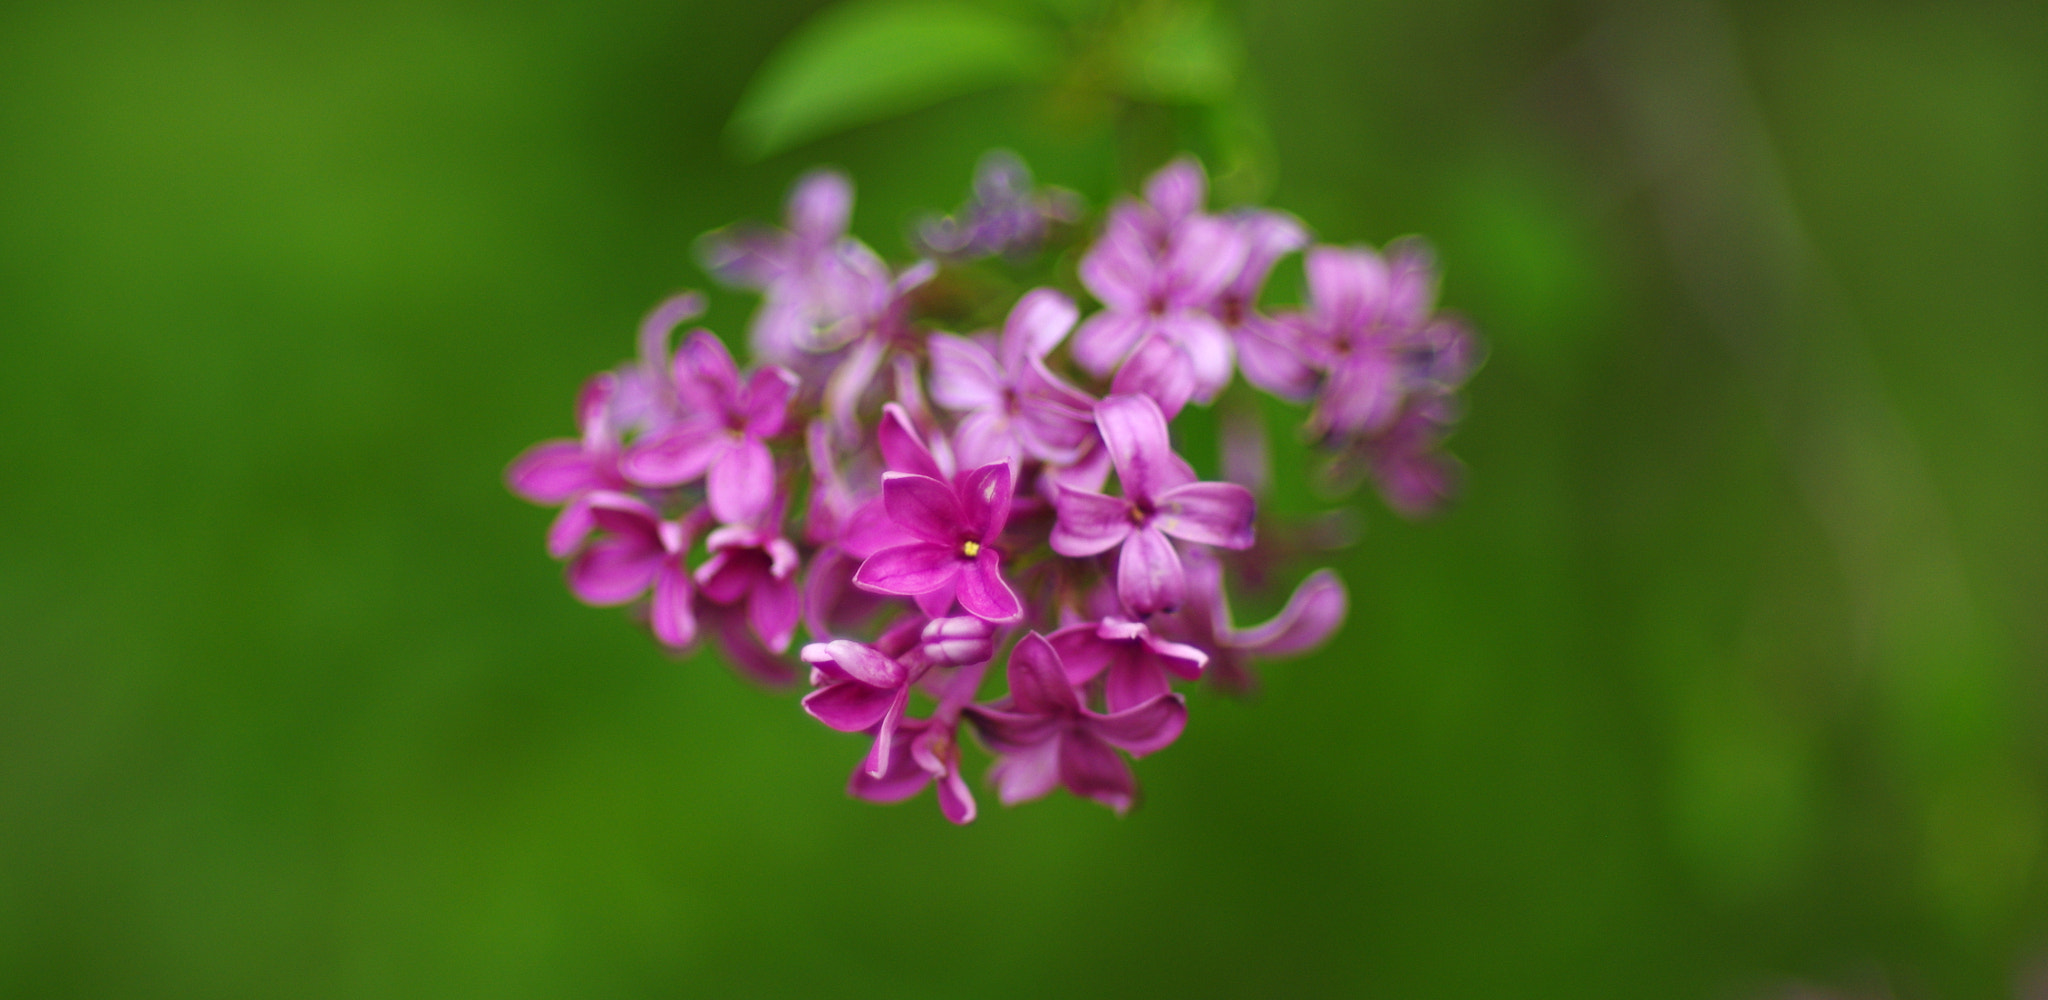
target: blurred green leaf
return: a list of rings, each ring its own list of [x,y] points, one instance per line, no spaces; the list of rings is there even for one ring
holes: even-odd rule
[[[1236,89],[1243,61],[1243,45],[1234,28],[1205,3],[1156,3],[1137,6],[1121,29],[1118,50],[1123,89],[1130,98],[1168,104],[1214,104],[1228,99]]]
[[[726,136],[740,155],[755,160],[845,128],[901,114],[986,87],[1041,78],[1056,62],[1057,39],[1048,28],[974,5],[943,0],[857,0],[829,8],[800,28],[770,58],[751,83],[728,126]]]

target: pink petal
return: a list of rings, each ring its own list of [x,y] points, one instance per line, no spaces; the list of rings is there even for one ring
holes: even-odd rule
[[[939,779],[937,795],[942,813],[949,821],[959,825],[964,825],[973,822],[977,814],[976,802],[967,784],[961,776],[955,751],[949,765]]]
[[[1154,401],[1166,419],[1174,418],[1198,389],[1193,368],[1184,350],[1174,342],[1157,334],[1147,337],[1118,370],[1110,388],[1112,393],[1141,395]]]
[[[948,616],[952,613],[960,577],[957,575],[948,579],[936,589],[921,594],[913,595],[914,602],[918,608],[926,617],[935,618]]]
[[[664,548],[659,513],[642,501],[629,495],[611,491],[593,492],[588,498],[591,517],[597,526],[613,534],[634,539],[650,547]]]
[[[1122,544],[1135,527],[1131,504],[1126,500],[1074,489],[1059,484],[1055,503],[1058,519],[1050,535],[1050,547],[1060,555],[1077,558],[1098,554]]]
[[[1111,395],[1096,406],[1096,421],[1117,472],[1125,497],[1135,502],[1142,503],[1174,487],[1195,481],[1193,470],[1172,450],[1163,413],[1153,400],[1144,395]]]
[[[1184,599],[1185,581],[1178,554],[1166,536],[1154,527],[1147,526],[1135,530],[1122,546],[1118,567],[1117,590],[1120,598],[1131,614],[1141,618],[1157,612],[1169,611],[1179,606]]]
[[[957,412],[1002,406],[1005,379],[993,355],[980,344],[954,335],[934,333],[927,340],[931,361],[930,395],[941,405]]]
[[[1077,712],[1081,706],[1069,683],[1059,654],[1043,636],[1033,630],[1012,649],[1007,671],[1012,701],[1019,711],[1037,714]]]
[[[993,543],[1007,525],[1012,499],[1012,475],[1010,467],[1006,462],[997,461],[975,468],[960,478],[957,491],[962,513],[962,525],[985,544]]]
[[[730,524],[754,524],[776,501],[776,486],[773,458],[765,444],[750,435],[742,438],[710,467],[707,483],[707,498],[713,514],[721,521]]]
[[[931,779],[931,775],[912,759],[909,741],[898,740],[894,745],[880,777],[868,774],[869,758],[864,758],[855,768],[848,784],[848,794],[862,800],[879,803],[893,803],[908,799],[920,792]]]
[[[957,460],[965,467],[975,467],[996,461],[1014,468],[1025,457],[1013,425],[1009,417],[997,409],[980,409],[963,417],[955,429],[954,440]]]
[[[739,371],[723,342],[707,331],[699,330],[692,333],[677,350],[672,364],[677,390],[686,403],[693,403],[704,408],[709,416],[714,411],[721,412],[726,404],[740,393]]]
[[[850,681],[828,684],[801,699],[804,710],[829,727],[842,732],[863,732],[883,721],[899,698],[907,689],[874,687]]]
[[[799,592],[794,579],[775,580],[771,577],[762,581],[752,589],[748,602],[748,623],[767,650],[778,654],[786,651],[792,640],[796,625],[800,619]]]
[[[1085,622],[1058,629],[1046,638],[1057,652],[1062,663],[1065,678],[1070,685],[1078,687],[1087,683],[1123,657],[1123,651],[1116,642],[1106,641],[1098,635],[1098,623]]]
[[[956,548],[924,542],[914,542],[884,549],[867,558],[855,573],[855,585],[874,592],[913,596],[930,592],[952,583],[964,564]]]
[[[1294,402],[1305,401],[1312,396],[1319,377],[1290,342],[1300,338],[1294,327],[1278,321],[1258,319],[1241,324],[1235,331],[1238,365],[1249,383],[1269,393]]]
[[[926,659],[936,665],[955,666],[985,662],[993,656],[993,627],[987,620],[972,616],[939,617],[926,624],[920,632],[919,648]]]
[[[888,471],[918,475],[943,481],[947,478],[910,416],[901,405],[892,402],[884,405],[877,436],[878,444]]]
[[[870,646],[849,640],[835,640],[828,642],[807,644],[801,651],[800,659],[829,674],[837,673],[860,683],[879,688],[896,688],[904,683],[907,673],[902,664]]]
[[[813,244],[821,244],[835,239],[845,233],[854,198],[852,183],[844,174],[829,170],[817,170],[804,175],[794,186],[787,205],[787,223],[791,231]]]
[[[1174,314],[1165,318],[1159,330],[1178,345],[1186,358],[1195,389],[1194,398],[1204,403],[1210,402],[1228,383],[1235,364],[1233,343],[1227,331],[1208,313],[1189,311]]]
[[[1188,219],[1176,228],[1162,269],[1172,285],[1169,297],[1174,304],[1182,307],[1207,308],[1241,270],[1247,255],[1247,245],[1236,227],[1225,220],[1207,216]]]
[[[879,777],[883,774],[893,750],[898,728],[907,705],[910,691],[907,686],[896,690],[884,716],[879,722],[876,737],[865,763],[870,776]]]
[[[1106,705],[1112,712],[1121,711],[1171,693],[1169,680],[1158,658],[1143,655],[1136,648],[1126,652],[1108,673],[1105,688]]]
[[[1371,251],[1319,246],[1308,251],[1304,264],[1311,297],[1317,314],[1337,324],[1348,326],[1364,324],[1387,295],[1388,277],[1386,266],[1379,256]]]
[[[991,547],[982,549],[973,562],[961,571],[957,579],[958,590],[956,596],[963,609],[976,616],[991,622],[1003,623],[1021,620],[1023,613],[1021,602],[1001,577],[998,551]]]
[[[997,785],[999,801],[1008,806],[1043,797],[1060,783],[1060,746],[1063,739],[1053,738],[1003,755],[990,770],[989,777]]]
[[[1105,309],[1090,316],[1075,334],[1071,349],[1072,358],[1082,369],[1098,377],[1109,375],[1150,329],[1151,318],[1141,313]]]
[[[506,470],[506,485],[515,494],[533,503],[550,505],[564,502],[577,494],[606,485],[597,474],[581,443],[568,440],[551,440],[535,445],[516,458]]]
[[[770,438],[780,433],[785,422],[789,400],[798,385],[798,377],[782,367],[770,366],[757,371],[748,382],[744,395],[743,408],[747,433],[756,438]]]
[[[1136,798],[1135,780],[1126,762],[1105,742],[1086,729],[1066,732],[1059,741],[1059,769],[1061,782],[1075,795],[1093,799],[1111,807],[1120,814],[1128,810]]]
[[[661,549],[635,537],[599,537],[572,562],[567,569],[567,583],[572,592],[588,605],[605,606],[625,603],[637,597],[647,589],[661,565],[664,555]]]
[[[1014,378],[1029,361],[1043,357],[1053,350],[1073,327],[1080,313],[1074,303],[1066,294],[1050,288],[1036,288],[1025,293],[1012,309],[1005,323],[1001,344],[1004,366]]]
[[[1192,157],[1182,156],[1162,167],[1147,180],[1144,191],[1147,202],[1169,223],[1202,210],[1206,202],[1206,178],[1200,163]]]
[[[1166,694],[1124,710],[1105,715],[1090,713],[1087,717],[1087,728],[1105,741],[1142,757],[1163,748],[1176,740],[1185,727],[1187,713],[1184,701],[1179,695]]]
[[[688,483],[702,476],[732,445],[733,437],[721,427],[702,420],[673,425],[641,439],[628,448],[619,461],[620,472],[629,480],[642,486],[665,487]]]
[[[1256,510],[1256,502],[1250,490],[1236,483],[1213,482],[1197,482],[1170,489],[1156,498],[1157,511],[1153,524],[1167,534],[1189,541],[1233,549],[1248,549],[1254,542],[1253,522]]]
[[[679,649],[690,646],[696,639],[697,625],[692,605],[693,594],[688,571],[677,558],[671,557],[664,560],[655,578],[651,610],[651,626],[656,639],[666,646]]]
[[[980,525],[970,522],[954,489],[938,479],[920,475],[891,472],[883,476],[883,498],[885,510],[898,525],[921,540],[957,549],[964,540],[977,536]]]
[[[558,559],[566,558],[576,550],[596,525],[591,516],[587,494],[573,500],[560,511],[550,526],[547,537],[547,548],[550,555]]]
[[[1129,223],[1130,213],[1112,212],[1110,223],[1083,257],[1078,267],[1078,277],[1087,290],[1107,307],[1106,312],[1112,314],[1137,315],[1146,309],[1156,268],[1151,245],[1141,227]],[[1076,353],[1080,351],[1077,334]]]
[[[1324,569],[1313,573],[1298,586],[1281,612],[1268,622],[1240,630],[1229,627],[1221,638],[1226,645],[1269,657],[1291,656],[1306,652],[1328,640],[1343,623],[1348,609],[1348,595],[1342,582],[1332,570]]]

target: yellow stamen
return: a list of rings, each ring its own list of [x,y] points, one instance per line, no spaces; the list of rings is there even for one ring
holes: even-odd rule
[[[968,558],[976,558],[981,549],[981,545],[977,542],[973,541],[965,541],[962,547],[963,554]]]

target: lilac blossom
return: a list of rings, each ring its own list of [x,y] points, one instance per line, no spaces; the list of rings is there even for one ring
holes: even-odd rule
[[[1063,340],[1079,314],[1071,300],[1055,290],[1042,288],[1025,293],[1011,312],[995,350],[983,342],[945,334],[933,334],[928,341],[932,367],[932,397],[942,406],[964,414],[957,432],[958,451],[962,464],[975,465],[1007,460],[1015,470],[1026,456],[1055,464],[1072,464],[1093,440],[1092,397],[1064,382],[1047,369],[1043,358]]]
[[[1100,676],[1104,678],[1106,704],[1113,712],[1135,706],[1170,692],[1169,674],[1188,680],[1198,680],[1211,657],[1193,645],[1169,641],[1153,633],[1146,625],[1118,617],[1106,617],[1100,621],[1072,625],[1052,633],[1047,639],[1061,656],[1068,682],[1079,688]]]
[[[983,156],[976,169],[970,199],[954,216],[929,216],[918,225],[913,242],[921,252],[949,260],[970,260],[998,255],[1021,256],[1038,249],[1050,224],[1076,222],[1080,208],[1078,195],[1060,188],[1035,189],[1030,169],[1015,155],[998,149]]]
[[[1180,694],[1165,693],[1125,709],[1104,714],[1086,708],[1070,684],[1060,654],[1046,638],[1032,631],[1012,651],[1008,666],[1009,696],[993,705],[969,705],[964,712],[988,746],[1002,756],[990,773],[1005,806],[1040,797],[1062,784],[1074,795],[1095,799],[1122,813],[1136,800],[1136,781],[1116,748],[1140,757],[1164,748],[1178,738],[1186,723],[1186,706]]]
[[[855,573],[855,584],[870,591],[914,597],[928,614],[943,614],[956,598],[968,613],[997,623],[1021,620],[1024,608],[1001,575],[998,540],[1009,517],[1013,483],[1008,463],[997,461],[963,474],[950,484],[928,475],[895,472],[884,474],[883,499],[887,515],[913,540],[883,549],[868,557]]]
[[[620,462],[625,478],[647,487],[667,487],[705,478],[712,511],[722,522],[741,523],[756,521],[773,501],[776,491],[774,461],[766,442],[781,432],[796,378],[784,369],[766,366],[744,379],[723,344],[708,332],[694,333],[674,357],[674,387],[684,414],[680,420],[635,442]]]
[[[1106,398],[1096,409],[1097,421],[1124,495],[1112,497],[1061,486],[1056,504],[1059,518],[1048,539],[1054,552],[1069,557],[1092,556],[1120,546],[1116,590],[1130,614],[1142,617],[1179,606],[1186,592],[1181,560],[1169,536],[1197,543],[1242,549],[1252,545],[1255,502],[1249,490],[1234,483],[1198,482],[1193,471],[1170,447],[1164,415],[1148,396],[1119,395]]]
[[[1297,440],[1331,455],[1324,474],[1341,485],[1372,479],[1393,509],[1414,516],[1445,503],[1461,468],[1441,447],[1461,412],[1460,390],[1478,362],[1477,340],[1459,320],[1435,312],[1436,269],[1417,242],[1374,250],[1309,248],[1305,305],[1262,304],[1274,264],[1309,242],[1303,223],[1270,208],[1208,213],[1206,177],[1192,157],[1175,160],[1149,178],[1141,199],[1117,201],[1080,257],[1079,278],[1101,308],[992,270],[1018,263],[1069,207],[1012,158],[987,158],[960,213],[924,226],[922,249],[951,261],[1005,255],[1005,260],[939,274],[933,262],[893,263],[847,234],[853,186],[838,173],[807,174],[789,197],[786,228],[736,227],[706,236],[699,247],[719,279],[760,293],[745,369],[710,330],[691,330],[671,352],[675,330],[704,312],[700,294],[667,298],[641,322],[637,357],[586,382],[576,406],[577,438],[544,441],[517,456],[504,475],[512,493],[560,509],[547,537],[574,596],[593,605],[623,605],[671,651],[708,642],[745,677],[779,688],[810,666],[804,709],[826,726],[869,738],[846,790],[865,801],[900,802],[930,786],[947,821],[969,823],[978,811],[963,768],[963,727],[997,758],[988,775],[1006,805],[1064,788],[1123,812],[1137,800],[1137,781],[1123,755],[1143,756],[1173,743],[1187,723],[1180,685],[1249,689],[1254,661],[1303,655],[1335,635],[1348,611],[1344,585],[1327,569],[1307,576],[1270,621],[1242,628],[1233,623],[1223,575],[1262,590],[1276,567],[1338,544],[1347,511],[1255,526],[1255,494],[1271,480],[1269,449]],[[1212,403],[1240,369],[1250,389],[1310,405],[1304,436],[1272,433],[1258,407],[1233,396],[1220,416],[1225,482],[1204,482],[1173,448],[1169,423],[1190,403]],[[956,336],[960,317],[1000,316],[1001,330]],[[1019,635],[1000,681],[982,692],[997,651]]]
[[[1221,689],[1239,694],[1251,690],[1257,682],[1249,664],[1255,659],[1286,659],[1306,654],[1328,641],[1342,624],[1348,612],[1348,594],[1335,572],[1324,568],[1309,575],[1296,588],[1281,611],[1267,622],[1243,628],[1235,626],[1224,589],[1223,568],[1219,560],[1205,554],[1191,554],[1185,565],[1191,598],[1178,612],[1159,621],[1161,629],[1193,645],[1210,651],[1206,678]]]
[[[692,581],[683,560],[691,545],[690,525],[663,519],[652,507],[630,496],[609,490],[590,493],[586,504],[599,535],[569,562],[567,577],[570,590],[584,602],[599,606],[628,603],[653,588],[649,618],[655,635],[665,646],[686,647],[694,641],[697,629],[693,606]]]
[[[1116,393],[1141,392],[1152,395],[1166,414],[1175,414],[1190,398],[1207,403],[1230,380],[1234,350],[1229,335],[1211,312],[1226,286],[1242,271],[1248,250],[1245,239],[1230,222],[1201,213],[1207,182],[1191,159],[1170,164],[1147,184],[1147,203],[1123,203],[1113,209],[1102,236],[1080,263],[1080,280],[1106,308],[1085,321],[1075,336],[1072,356],[1086,370],[1100,377],[1122,366],[1111,389]]]

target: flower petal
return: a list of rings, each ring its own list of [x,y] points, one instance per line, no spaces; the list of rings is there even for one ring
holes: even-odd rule
[[[1074,558],[1096,555],[1122,544],[1135,527],[1130,501],[1071,488],[1062,484],[1057,486],[1055,505],[1058,517],[1050,535],[1050,546],[1058,554]]]
[[[1012,471],[1007,462],[995,461],[974,469],[960,478],[957,489],[964,527],[984,544],[992,544],[1007,524],[1012,502]]]
[[[1388,273],[1384,260],[1369,250],[1319,246],[1307,251],[1304,267],[1315,312],[1329,321],[1340,326],[1363,326],[1386,299],[1388,288]]]
[[[821,169],[806,173],[794,186],[787,202],[787,223],[791,232],[813,244],[822,244],[836,239],[845,233],[854,198],[852,182],[843,174],[833,170]]]
[[[1144,189],[1146,200],[1169,224],[1202,210],[1206,203],[1207,187],[1206,176],[1199,161],[1190,156],[1181,156],[1162,167],[1146,181]]]
[[[1157,751],[1174,742],[1184,729],[1187,715],[1184,699],[1178,694],[1166,694],[1130,708],[1104,715],[1089,712],[1086,717],[1086,728],[1105,741],[1141,757]]]
[[[1134,531],[1122,547],[1118,566],[1117,589],[1119,597],[1130,614],[1141,618],[1158,612],[1171,611],[1183,602],[1185,590],[1185,581],[1178,554],[1166,536],[1154,527],[1146,526]]]
[[[771,575],[761,580],[751,591],[748,602],[748,623],[767,650],[778,654],[786,651],[792,640],[801,609],[798,588],[794,579],[775,579]]]
[[[1153,524],[1167,534],[1189,541],[1233,549],[1248,549],[1254,542],[1253,522],[1257,503],[1250,489],[1234,483],[1197,482],[1170,489],[1156,498],[1157,512]]]
[[[1155,401],[1166,420],[1175,417],[1198,389],[1191,361],[1183,349],[1165,337],[1156,334],[1147,337],[1118,370],[1111,384],[1111,393],[1142,395]]]
[[[980,537],[980,525],[971,522],[955,490],[939,479],[921,475],[891,472],[883,476],[883,494],[884,508],[892,519],[905,530],[924,541],[957,549],[967,539]]]
[[[1086,684],[1125,656],[1127,652],[1120,643],[1104,640],[1097,634],[1099,626],[1094,622],[1083,622],[1059,629],[1047,637],[1047,641],[1058,652],[1067,682],[1076,687]]]
[[[1092,799],[1109,806],[1120,814],[1128,810],[1136,798],[1136,783],[1128,765],[1108,744],[1086,729],[1066,732],[1059,741],[1059,769],[1061,781],[1072,794]]]
[[[1138,343],[1150,329],[1151,318],[1141,313],[1105,309],[1090,316],[1076,333],[1070,350],[1074,361],[1087,372],[1098,377],[1108,375]]]
[[[825,685],[802,698],[803,710],[829,727],[842,732],[862,732],[883,721],[906,688],[879,688],[851,681],[844,681]]]
[[[773,505],[777,499],[773,457],[764,443],[750,435],[742,438],[711,466],[707,480],[707,498],[712,512],[720,521],[730,524],[755,524]]]
[[[619,460],[620,474],[638,485],[658,488],[688,483],[702,476],[732,445],[733,437],[721,427],[703,420],[695,420],[673,425],[642,438],[629,447]]]
[[[787,414],[788,404],[798,385],[798,378],[794,373],[778,366],[767,366],[757,371],[749,380],[745,390],[742,406],[747,434],[757,438],[771,438],[781,432]]]
[[[994,356],[983,346],[965,338],[936,332],[926,339],[930,355],[930,396],[941,405],[956,411],[966,411],[1002,406],[1005,377]]]
[[[1163,413],[1153,400],[1143,395],[1111,395],[1096,406],[1096,421],[1107,447],[1126,499],[1141,503],[1172,488],[1196,480],[1192,469],[1172,450]]]
[[[1159,658],[1141,655],[1124,655],[1108,673],[1105,684],[1105,699],[1107,707],[1113,712],[1122,711],[1171,693],[1170,682]]]
[[[1348,611],[1348,595],[1340,578],[1332,570],[1322,569],[1312,574],[1297,587],[1280,613],[1267,622],[1240,630],[1227,627],[1219,638],[1225,645],[1268,657],[1290,656],[1306,652],[1328,640],[1342,624]]]
[[[1079,711],[1080,703],[1068,682],[1059,654],[1042,635],[1033,630],[1012,649],[1007,671],[1011,699],[1018,711],[1036,714],[1058,714]]]
[[[800,658],[828,675],[837,674],[860,683],[879,688],[894,688],[903,685],[908,673],[902,664],[871,646],[849,640],[809,643],[800,652]]]
[[[650,618],[653,633],[663,645],[678,649],[688,647],[696,640],[697,628],[693,607],[693,591],[688,570],[675,556],[664,559],[655,579]]]
[[[1029,361],[1041,358],[1053,350],[1074,326],[1079,313],[1072,299],[1055,289],[1040,287],[1026,292],[1011,310],[1005,322],[1001,343],[1003,365],[1014,379]]]
[[[1005,623],[1022,620],[1023,605],[1000,575],[1000,556],[992,546],[981,550],[972,563],[964,567],[957,578],[957,598],[962,608],[971,614],[994,623]]]
[[[720,414],[738,396],[740,389],[739,372],[728,349],[717,337],[705,330],[697,330],[688,336],[676,351],[672,364],[677,390],[685,403],[701,407],[707,415]]]
[[[1063,740],[1055,737],[1002,755],[990,770],[989,777],[997,785],[999,801],[1008,806],[1043,797],[1060,783],[1060,746]]]
[[[924,476],[942,481],[947,478],[907,411],[901,405],[892,402],[884,405],[877,433],[878,444],[888,471]]]
[[[551,556],[558,559],[566,558],[572,554],[595,527],[595,522],[591,516],[588,497],[584,496],[573,500],[560,511],[550,526],[547,537],[547,549]]]
[[[581,443],[577,441],[558,439],[539,443],[526,450],[511,463],[505,474],[507,486],[513,493],[530,502],[549,505],[561,503],[580,493],[606,485],[597,474]]]
[[[665,555],[659,547],[647,544],[644,540],[630,537],[605,536],[592,543],[570,563],[566,575],[569,588],[583,602],[597,607],[626,603],[642,594],[653,580]]]
[[[856,572],[854,578],[855,585],[870,591],[907,596],[914,596],[930,592],[952,583],[964,564],[956,548],[924,542],[913,542],[884,549],[867,558]]]

